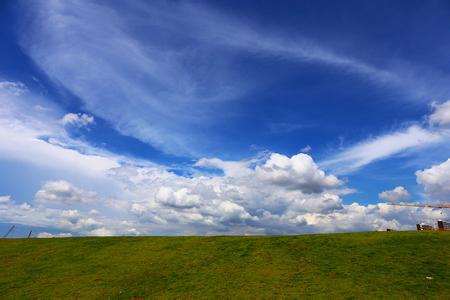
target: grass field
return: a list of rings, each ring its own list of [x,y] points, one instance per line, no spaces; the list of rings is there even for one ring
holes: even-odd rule
[[[450,232],[376,232],[368,233],[333,234],[265,237],[117,237],[95,238],[27,239],[0,239],[0,298],[38,298],[42,299],[55,298],[132,298],[136,297],[167,298],[301,298],[422,298],[450,299]]]

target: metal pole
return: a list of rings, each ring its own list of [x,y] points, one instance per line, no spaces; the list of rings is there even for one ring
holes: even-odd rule
[[[12,225],[12,226],[8,231],[2,238],[6,238],[11,232],[15,227],[15,225]]]

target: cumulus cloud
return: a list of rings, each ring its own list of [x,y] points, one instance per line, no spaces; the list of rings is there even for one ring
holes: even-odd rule
[[[186,188],[182,188],[178,190],[174,191],[169,187],[161,187],[155,197],[158,202],[164,205],[171,206],[178,208],[188,208],[197,206],[201,204],[199,196],[194,194],[190,194],[190,191]]]
[[[54,234],[46,232],[41,232],[36,236],[39,238],[59,238],[68,237],[72,237],[72,234],[70,233],[60,233]]]
[[[135,168],[130,166],[117,168],[112,171],[112,176],[121,181],[128,192],[129,203],[124,206],[134,217],[134,226],[140,232],[148,232],[148,227],[171,234],[274,234],[368,230],[383,230],[387,228],[402,229],[412,228],[416,222],[434,222],[439,213],[432,210],[404,207],[398,208],[380,204],[367,206],[358,204],[344,205],[339,195],[346,192],[342,181],[332,175],[328,175],[317,167],[312,158],[304,154],[288,157],[274,153],[265,160],[251,163],[222,161],[218,159],[202,161],[199,165],[226,169],[232,166],[232,170],[224,171],[224,175],[184,177],[169,172],[163,168]],[[237,172],[242,167],[243,173]]]
[[[450,158],[448,160],[438,165],[435,165],[427,169],[416,171],[416,177],[417,183],[421,184],[424,188],[426,196],[430,199],[437,201],[446,202],[450,197]]]
[[[303,191],[305,193],[316,193],[321,192],[325,189],[336,188],[343,183],[343,182],[333,175],[325,175],[324,171],[320,170],[313,160],[309,155],[303,153],[295,155],[289,158],[284,155],[273,153],[264,165],[257,166],[256,171],[256,175],[264,181],[277,185],[286,187],[290,189]]]
[[[432,223],[442,216],[436,210],[407,207],[393,207],[382,203],[374,205],[362,205],[355,203],[348,205],[343,204],[335,185],[330,186],[325,184],[322,191],[312,191],[301,184],[295,189],[281,181],[267,182],[265,178],[256,175],[257,171],[249,167],[249,177],[217,176],[210,177],[202,176],[188,178],[169,173],[163,169],[136,169],[127,167],[116,169],[118,178],[123,178],[133,200],[129,208],[137,219],[135,226],[142,232],[146,231],[142,226],[152,228],[171,228],[171,234],[274,234],[349,231],[361,230],[410,229],[418,222]],[[161,186],[164,190],[164,199],[161,199]],[[271,165],[271,163],[263,162],[261,166]],[[173,194],[179,192],[179,199]],[[188,200],[187,195],[194,197]]]
[[[63,180],[57,181],[50,181],[44,184],[39,191],[35,195],[36,202],[42,204],[46,203],[49,204],[78,204],[82,203],[86,204],[96,202],[98,195],[94,192],[86,191],[75,186],[68,182]]]
[[[125,227],[116,219],[108,217],[104,214],[94,216],[85,210],[69,209],[63,207],[59,208],[55,208],[47,206],[48,203],[36,205],[31,205],[27,203],[18,203],[10,198],[7,203],[0,203],[0,219],[4,222],[20,224],[37,227],[47,227],[66,232],[90,236],[95,235],[104,235],[123,234],[133,228],[129,226]],[[69,235],[66,233],[65,236]]]
[[[11,202],[12,201],[10,195],[5,195],[7,196],[0,196],[0,205],[5,205]]]
[[[371,205],[361,205],[357,203],[344,206],[343,210],[328,214],[320,214],[308,216],[309,222],[316,228],[320,228],[319,232],[352,231],[356,228],[367,231],[376,230],[384,230],[388,228],[399,230],[414,229],[414,224],[421,223],[434,224],[438,219],[448,217],[447,213],[441,214],[440,210],[405,207],[397,207],[382,203]]]
[[[85,235],[161,235],[264,234],[297,234],[301,233],[396,229],[412,229],[417,222],[432,223],[443,217],[439,211],[427,208],[395,207],[381,203],[375,205],[343,204],[339,195],[347,190],[341,180],[320,170],[311,158],[305,155],[289,157],[274,153],[265,159],[252,164],[236,164],[247,169],[245,177],[226,172],[222,175],[204,175],[200,173],[190,177],[175,174],[160,166],[144,167],[125,165],[110,170],[110,176],[121,185],[123,192],[120,197],[109,199],[100,196],[93,213],[91,205],[74,208],[74,203],[80,203],[86,198],[94,198],[93,194],[66,182],[57,181],[44,184],[36,195],[36,205],[16,202],[7,196],[0,197],[0,218],[4,221],[35,226],[52,227],[59,231]],[[230,167],[226,162],[220,163],[216,160],[214,166]],[[291,174],[292,178],[286,181],[286,174]],[[52,206],[55,201],[59,206]]]
[[[428,118],[429,123],[432,125],[446,126],[450,125],[450,100],[446,101],[446,102],[439,104],[437,102],[433,102],[432,105],[433,109],[434,107],[434,111]]]
[[[119,199],[107,199],[75,186],[67,181],[51,181],[44,184],[35,196],[35,205],[19,204],[6,197],[2,201],[5,209],[0,212],[1,219],[38,226],[50,226],[62,231],[66,230],[85,235],[151,234],[245,234],[299,233],[313,230],[305,219],[304,214],[327,214],[344,209],[338,190],[343,183],[333,175],[327,175],[317,167],[311,157],[301,154],[290,158],[279,154],[273,154],[265,159],[241,162],[236,161],[204,160],[198,165],[225,169],[223,175],[204,176],[200,173],[190,177],[177,175],[160,166],[150,167],[138,167],[129,165],[111,169],[109,175],[122,186],[123,193]],[[95,200],[95,210],[92,214],[92,206]],[[292,174],[292,179],[286,180]]]
[[[385,191],[384,191],[378,194],[378,197],[383,200],[390,202],[398,202],[400,201],[409,199],[411,196],[407,190],[402,186],[398,186],[391,190]]]
[[[113,236],[114,234],[114,232],[104,227],[99,228],[95,229],[90,232],[92,236]]]
[[[93,116],[85,113],[69,113],[65,115],[64,115],[60,122],[64,125],[71,125],[79,128],[86,127],[90,125],[95,123],[95,120]]]

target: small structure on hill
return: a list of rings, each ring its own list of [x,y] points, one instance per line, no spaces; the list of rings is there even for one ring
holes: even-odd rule
[[[417,229],[418,231],[425,230],[433,230],[433,226],[432,225],[424,224],[416,224]]]
[[[440,220],[437,222],[438,226],[438,230],[450,230],[450,222],[448,222]]]
[[[443,209],[450,208],[450,203],[435,204],[431,204],[409,203],[389,203],[389,205],[402,206],[422,207],[427,208],[438,208]],[[424,224],[416,224],[416,227],[418,231],[425,230],[450,230],[450,222],[439,220],[437,223],[438,227],[434,229],[432,225]]]
[[[450,230],[450,222],[440,220],[438,221],[437,222],[437,226],[435,229],[432,225],[424,224],[416,224],[417,229],[418,231],[425,230]]]

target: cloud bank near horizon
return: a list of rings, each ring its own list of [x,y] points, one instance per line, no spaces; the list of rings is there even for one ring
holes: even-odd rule
[[[63,235],[150,235],[168,234],[172,235],[221,234],[283,234],[395,229],[408,229],[418,221],[432,222],[439,217],[439,211],[428,209],[393,207],[383,203],[364,205],[356,203],[345,205],[341,197],[354,191],[344,179],[324,171],[309,154],[301,153],[289,157],[275,152],[248,160],[228,161],[217,158],[200,158],[191,167],[198,170],[190,176],[177,175],[167,166],[122,157],[74,140],[69,136],[60,120],[63,112],[50,109],[36,111],[29,103],[30,98],[43,107],[49,104],[25,90],[19,93],[9,85],[0,94],[5,105],[0,111],[0,156],[32,164],[45,164],[46,168],[61,170],[62,174],[70,170],[78,174],[75,179],[89,176],[93,182],[105,181],[111,194],[84,189],[66,180],[55,180],[44,182],[33,198],[21,203],[6,195],[2,196],[0,202],[0,219],[4,222],[18,223],[30,226],[50,227],[60,231]],[[428,169],[416,171],[417,180],[431,199],[450,196],[447,186],[448,161]],[[383,199],[393,201],[406,198],[406,191],[398,188],[381,194]],[[206,170],[220,170],[212,173]],[[41,236],[50,236],[44,232]]]

